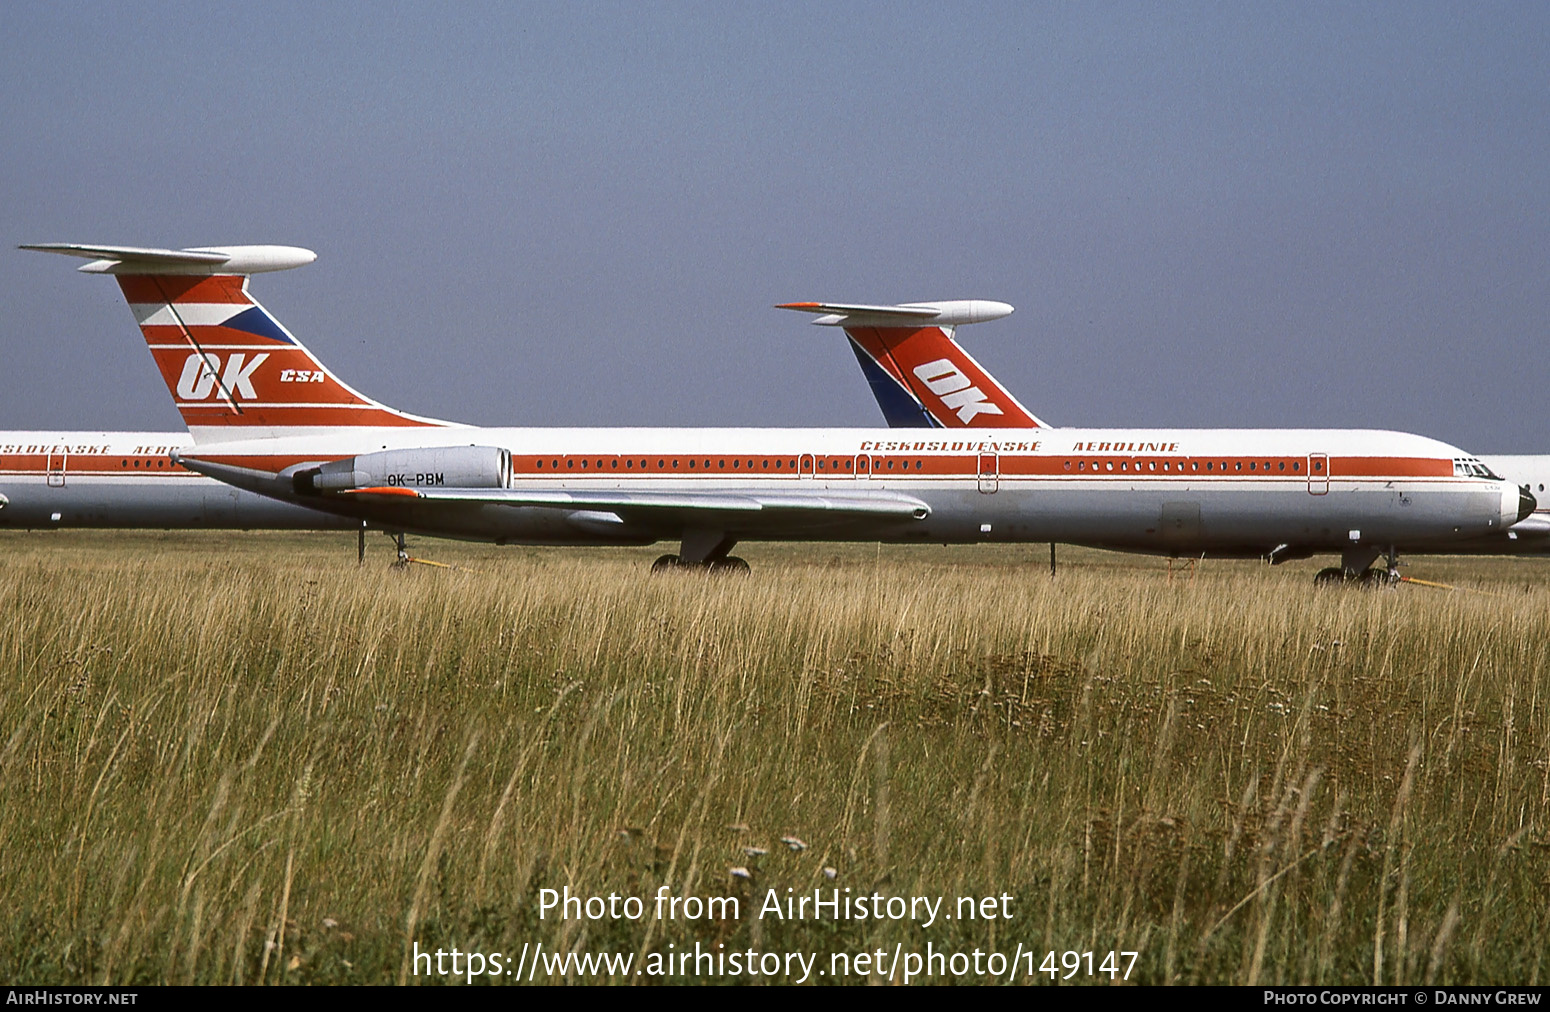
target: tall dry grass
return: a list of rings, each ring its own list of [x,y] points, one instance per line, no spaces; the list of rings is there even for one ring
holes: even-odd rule
[[[382,550],[360,570],[347,536],[6,535],[0,538],[0,901],[0,979],[31,982],[388,982],[407,978],[410,946],[517,953],[523,945],[643,953],[695,945],[853,953],[873,948],[1140,951],[1133,978],[1149,982],[1538,982],[1547,945],[1550,829],[1550,563],[1518,560],[1440,561],[1417,568],[1485,592],[1316,590],[1306,570],[1212,563],[1169,580],[1162,561],[1069,551],[1054,581],[1041,549],[754,548],[752,579],[649,578],[649,554],[420,546],[474,570],[388,572]],[[1015,898],[1010,921],[785,923],[751,916],[768,888]],[[537,890],[565,886],[574,893],[646,897],[642,921],[538,919]],[[741,921],[652,920],[650,898],[662,884],[679,896],[739,895]]]

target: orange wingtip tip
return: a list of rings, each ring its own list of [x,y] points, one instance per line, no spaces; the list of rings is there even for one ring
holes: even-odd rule
[[[377,487],[369,487],[341,490],[341,494],[363,494],[404,496],[418,498],[421,494],[412,489],[396,486],[381,486]]]
[[[823,304],[814,302],[795,302],[784,304],[777,304],[774,308],[805,309],[814,309],[821,308]]]

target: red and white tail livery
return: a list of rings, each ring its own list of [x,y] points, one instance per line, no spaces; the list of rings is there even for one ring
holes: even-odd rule
[[[316,258],[311,250],[282,246],[234,246],[178,250],[67,244],[38,244],[22,248],[89,258],[81,272],[114,274],[195,443],[325,432],[341,427],[438,427],[453,424],[403,413],[364,396],[342,382],[247,292],[248,275],[306,265]]]
[[[815,325],[842,327],[890,427],[1041,428],[1046,426],[999,384],[953,339],[955,326],[998,319],[1009,315],[1014,308],[1004,303],[984,300],[961,300],[886,306],[825,303],[788,303],[777,307],[820,314]]]

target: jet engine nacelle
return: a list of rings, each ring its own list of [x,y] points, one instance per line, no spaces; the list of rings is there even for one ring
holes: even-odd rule
[[[296,491],[304,494],[381,487],[432,488],[506,488],[511,476],[511,452],[500,447],[458,446],[379,451],[334,461],[298,472],[294,477]]]

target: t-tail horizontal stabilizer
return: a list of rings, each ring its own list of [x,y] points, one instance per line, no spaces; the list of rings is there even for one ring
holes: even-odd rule
[[[311,264],[317,255],[299,247],[265,245],[210,247],[177,250],[122,246],[51,243],[25,245],[20,248],[89,259],[81,271],[115,276],[178,409],[196,444],[369,427],[446,426],[451,423],[411,415],[381,404],[344,384],[247,292],[250,274],[283,270]]]
[[[783,304],[777,307],[818,314],[813,324],[843,327],[872,391],[890,427],[995,428],[1038,428],[1046,425],[1025,408],[953,340],[955,326],[1000,319],[1014,312],[1009,304],[987,300],[956,300],[889,305],[804,302]]]
[[[22,245],[21,249],[81,257],[92,261],[77,269],[86,273],[196,275],[245,275],[289,269],[312,263],[317,257],[313,251],[297,247],[270,245],[255,245],[199,248],[178,250],[135,247],[51,243]]]

